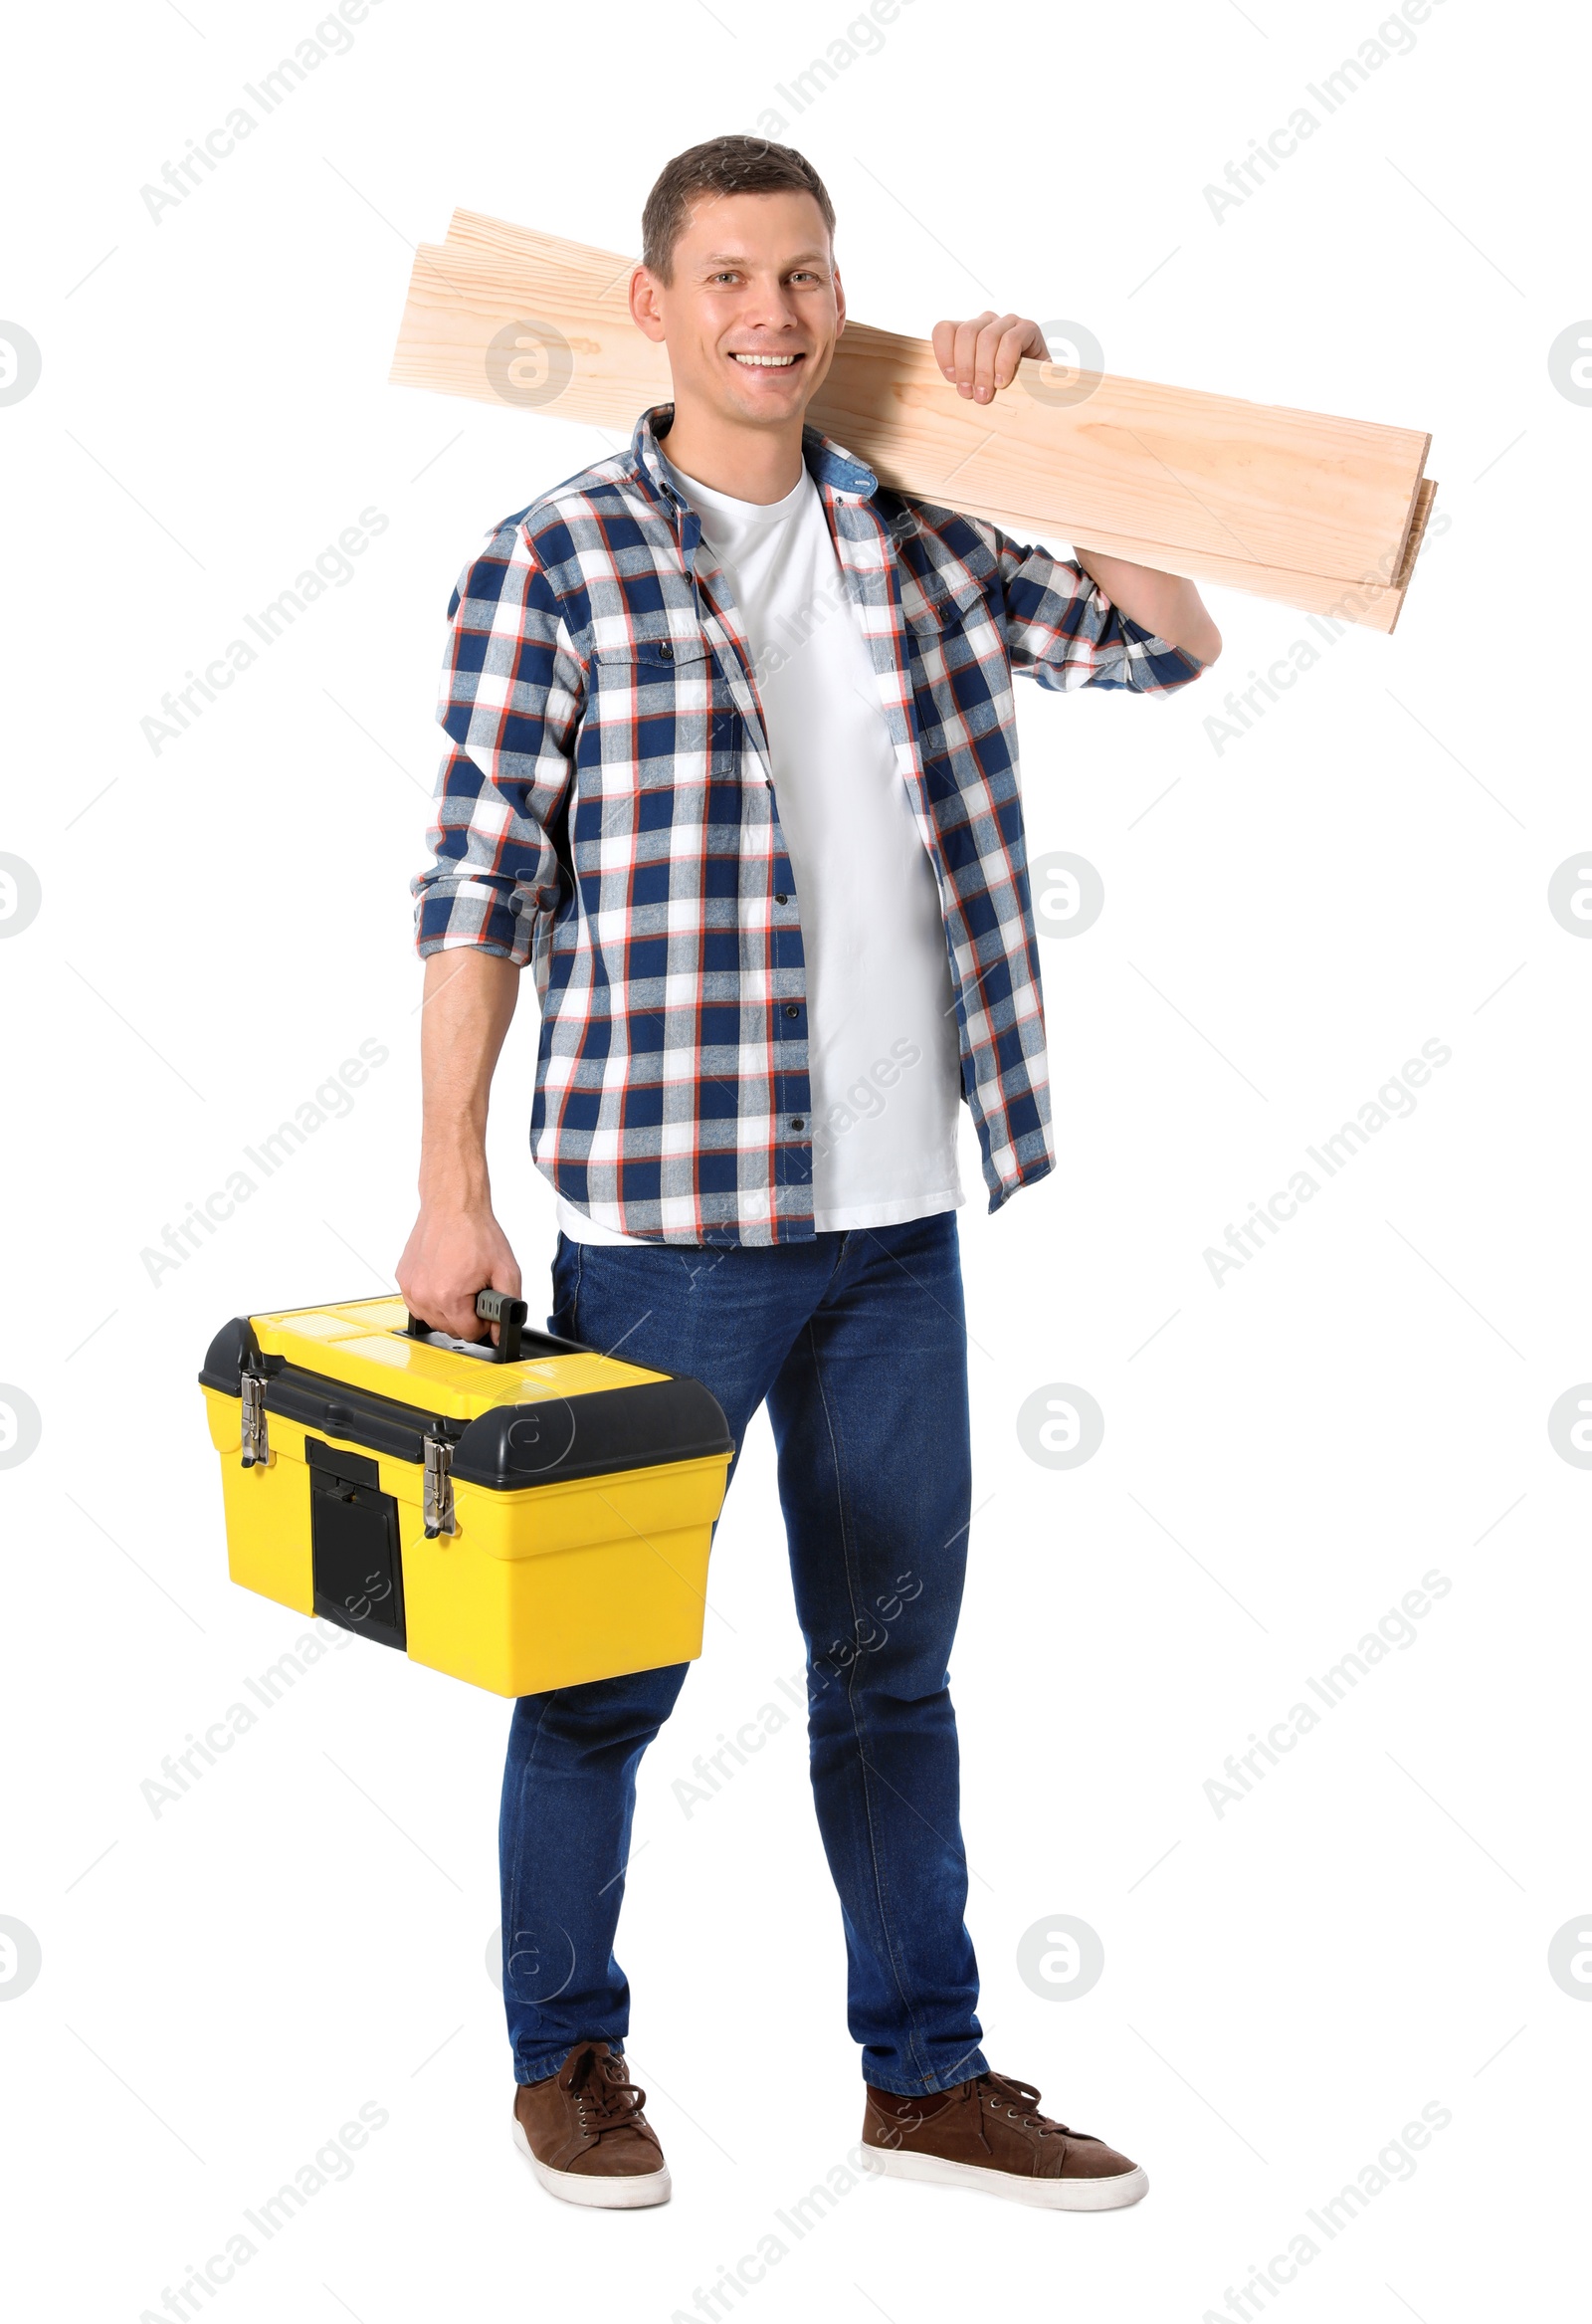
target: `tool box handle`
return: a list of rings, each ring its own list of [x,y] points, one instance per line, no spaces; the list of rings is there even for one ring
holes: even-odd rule
[[[503,1365],[520,1361],[522,1336],[528,1315],[528,1307],[525,1300],[489,1288],[478,1293],[474,1302],[477,1317],[489,1324],[497,1323],[499,1328],[499,1339],[493,1351],[493,1360]],[[425,1338],[431,1337],[432,1327],[411,1313],[408,1319],[408,1332],[410,1337]]]

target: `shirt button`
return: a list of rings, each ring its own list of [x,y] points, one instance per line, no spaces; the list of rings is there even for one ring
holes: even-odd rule
[[[669,660],[673,659],[673,645],[669,640],[660,641],[659,652],[662,659]]]
[[[792,1129],[799,1132],[805,1128],[805,1118],[801,1117],[794,1117],[792,1120]]]
[[[799,1012],[799,1004],[787,1003],[785,1009],[785,1013],[788,1018],[794,1018],[798,1016]]]
[[[783,906],[789,903],[788,893],[777,893],[775,896],[776,905]]]

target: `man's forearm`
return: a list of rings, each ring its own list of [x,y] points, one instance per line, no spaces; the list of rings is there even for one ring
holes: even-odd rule
[[[422,1024],[423,1126],[419,1215],[398,1266],[397,1280],[413,1315],[456,1335],[475,1340],[479,1332],[475,1295],[488,1286],[517,1297],[522,1286],[513,1253],[493,1212],[486,1153],[486,1131],[492,1078],[515,1005],[520,970],[510,959],[469,946],[433,952],[426,959]]]
[[[1075,560],[1095,580],[1111,603],[1132,620],[1207,665],[1221,654],[1221,637],[1193,581],[1091,549],[1074,549]]]
[[[422,1022],[423,1125],[420,1187],[422,1202],[442,1201],[467,1206],[489,1200],[485,1142],[492,1079],[516,1003],[520,970],[512,961],[470,946],[433,952],[426,960]]]

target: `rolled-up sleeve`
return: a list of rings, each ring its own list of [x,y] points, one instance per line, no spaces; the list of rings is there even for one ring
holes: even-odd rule
[[[1021,544],[990,525],[979,527],[999,559],[1005,598],[1008,649],[1013,672],[1030,676],[1047,690],[1065,692],[1087,687],[1119,688],[1148,694],[1172,692],[1196,679],[1206,665],[1124,615],[1077,561],[1059,558],[1041,546]]]
[[[498,528],[460,578],[449,607],[451,632],[443,668],[437,716],[451,741],[438,778],[435,815],[428,837],[434,864],[414,880],[416,947],[421,954],[470,945],[524,965],[530,957],[537,916],[555,910],[560,866],[550,833],[568,792],[574,736],[584,706],[584,675],[557,596],[518,522]]]

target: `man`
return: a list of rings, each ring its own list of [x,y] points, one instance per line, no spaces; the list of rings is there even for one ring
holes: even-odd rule
[[[849,2023],[865,2054],[865,2148],[879,2168],[1074,2210],[1135,2202],[1148,2182],[1123,2155],[1039,2113],[1037,2089],[990,2071],[980,2047],[947,1662],[962,1590],[970,1495],[965,1340],[955,1224],[957,1101],[971,1108],[993,1209],[1053,1167],[1039,975],[1024,848],[1010,676],[1164,693],[1194,679],[1221,642],[1191,583],[1096,553],[1067,563],[946,509],[906,500],[802,421],[846,321],[828,193],[802,155],[755,138],[720,137],[672,160],[649,196],[631,314],[669,351],[676,400],[641,416],[631,444],[500,524],[458,583],[439,717],[449,736],[430,869],[414,883],[425,974],[422,1208],[397,1273],[410,1308],[447,1332],[475,1337],[474,1294],[521,1287],[515,1259],[493,1213],[484,1145],[491,1078],[528,961],[542,1012],[530,1147],[559,1197],[551,1330],[707,1384],[740,1446],[752,1413],[767,1402],[809,1676],[811,1780],[849,1950]],[[513,2132],[545,2188],[568,2201],[626,2209],[667,2200],[670,2175],[623,2059],[630,1992],[613,1954],[639,1760],[676,1702],[685,1664],[518,1700],[512,1717],[500,1822],[504,1988],[516,2083]],[[1033,321],[990,315],[935,325],[934,352],[965,398],[987,403],[1045,343]]]

